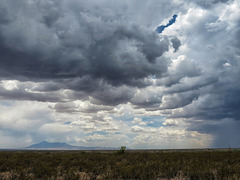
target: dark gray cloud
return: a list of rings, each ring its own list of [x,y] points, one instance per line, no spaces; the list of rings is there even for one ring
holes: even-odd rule
[[[174,49],[174,52],[178,52],[177,51],[181,45],[181,41],[177,38],[175,36],[172,40],[171,38],[171,42]]]
[[[240,89],[239,89],[236,76],[228,73],[229,77],[220,77],[218,81],[213,84],[201,88],[198,92],[198,100],[194,102],[180,111],[176,111],[173,113],[173,117],[195,118],[199,119],[212,120],[218,120],[226,118],[230,118],[236,120],[240,120],[240,115],[239,111],[240,107]]]
[[[5,98],[11,100],[34,100],[44,102],[60,102],[64,101],[65,98],[59,96],[59,93],[50,93],[52,92],[46,93],[33,93],[23,89],[18,89],[12,90],[10,91],[0,87],[0,97]]]
[[[214,136],[214,140],[211,146],[211,147],[216,148],[221,148],[225,147],[238,148],[239,146],[240,141],[238,137],[239,137],[240,133],[239,130],[240,126],[240,122],[232,120],[233,119],[225,118],[227,119],[223,119],[216,122],[209,122],[211,123],[205,122],[203,123],[193,122],[192,125],[188,130],[192,130],[197,131],[201,133],[208,133],[213,135]]]
[[[32,3],[24,1],[19,1],[16,5],[11,2],[3,1],[0,13],[15,17],[0,20],[0,38],[1,42],[0,49],[1,56],[0,67],[1,77],[7,79],[15,78],[20,80],[43,81],[57,81],[58,87],[48,86],[51,90],[60,88],[58,83],[67,82],[62,87],[67,88],[71,88],[83,90],[87,90],[95,88],[91,84],[92,79],[99,84],[96,80],[105,81],[112,86],[127,85],[141,87],[147,86],[142,79],[152,75],[159,77],[167,71],[168,59],[161,58],[164,52],[168,51],[171,44],[167,37],[159,37],[156,32],[152,32],[115,14],[102,14],[94,9],[89,8],[89,4],[84,3],[73,7],[71,3],[67,3],[63,1],[39,1]],[[175,38],[171,40],[175,51],[179,46],[179,41]],[[88,83],[85,83],[88,77]],[[17,4],[20,7],[16,8]],[[70,83],[75,82],[79,84]]]
[[[159,36],[156,32],[152,31],[138,24],[134,23],[119,11],[113,11],[108,7],[100,10],[91,6],[91,3],[79,3],[72,1],[68,3],[64,1],[38,1],[34,3],[23,1],[18,1],[16,5],[11,1],[2,1],[1,5],[0,14],[7,14],[0,21],[0,37],[1,41],[0,50],[1,55],[0,68],[0,74],[2,79],[10,79],[27,80],[37,82],[44,82],[43,84],[33,88],[33,90],[44,92],[48,92],[51,97],[42,98],[43,95],[30,95],[27,97],[27,92],[14,92],[2,92],[1,96],[16,98],[21,96],[26,98],[44,101],[49,98],[57,102],[61,101],[60,98],[56,98],[49,92],[64,89],[69,89],[75,91],[70,95],[70,99],[74,99],[81,94],[80,99],[89,96],[93,98],[92,102],[98,104],[104,104],[115,105],[131,101],[134,105],[145,107],[156,107],[161,105],[162,101],[161,99],[162,95],[144,102],[131,100],[137,88],[142,88],[152,84],[144,79],[148,77],[154,77],[158,79],[158,85],[170,87],[165,92],[172,101],[176,98],[182,101],[173,105],[162,105],[167,108],[173,108],[187,105],[202,95],[208,94],[212,94],[211,90],[199,90],[214,83],[219,79],[215,77],[202,76],[204,71],[195,61],[185,59],[179,63],[173,70],[169,71],[171,61],[162,55],[172,46],[175,52],[179,49],[181,42],[178,38],[174,37]],[[204,18],[199,25],[206,31],[203,24],[207,18]],[[192,96],[193,92],[188,91],[198,90],[199,95]],[[226,107],[232,103],[228,100]],[[218,1],[210,1],[211,5]],[[221,87],[225,82],[217,84]],[[219,92],[219,97],[225,93]],[[189,78],[187,82],[183,80]]]
[[[202,75],[202,71],[198,64],[195,61],[187,59],[185,57],[181,57],[179,58],[180,62],[174,64],[173,62],[172,66],[172,70],[169,71],[167,76],[164,78],[164,82],[161,82],[160,80],[160,84],[163,83],[164,83],[164,85],[169,87],[173,85],[180,84],[181,84],[180,81],[181,80],[184,78],[190,78],[197,77],[201,75]],[[184,88],[188,87],[187,86],[185,83]],[[177,91],[179,91],[179,89],[173,88]],[[192,87],[191,88],[192,90]]]
[[[185,92],[173,94],[164,96],[162,104],[161,103],[161,108],[164,109],[175,109],[181,107],[183,107],[190,104],[199,97],[199,96],[198,92],[190,91],[192,92]]]
[[[201,6],[205,8],[209,8],[213,6],[218,3],[226,3],[231,1],[233,0],[198,0],[194,1],[194,2]]]
[[[235,33],[234,34],[236,38],[235,38],[233,43],[236,49],[236,54],[238,54],[239,56],[240,52],[239,53],[240,45],[240,19],[238,19],[236,25]]]
[[[35,1],[37,2],[18,1],[16,4],[12,1],[2,1],[1,4],[0,14],[2,14],[0,21],[0,52],[1,56],[0,67],[0,73],[1,79],[14,79],[22,81],[27,81],[38,82],[41,83],[30,89],[45,93],[32,93],[22,88],[11,91],[2,90],[1,96],[10,99],[61,102],[66,100],[87,99],[91,95],[93,103],[115,105],[128,102],[134,94],[134,90],[123,85],[142,88],[152,84],[144,80],[149,76],[161,77],[166,72],[169,60],[161,56],[167,51],[172,42],[174,48],[177,49],[178,45],[177,39],[171,42],[167,37],[159,37],[156,32],[152,31],[130,21],[122,16],[125,15],[111,9],[111,7],[99,10],[91,6],[91,3],[78,3],[75,1],[53,1]],[[64,89],[69,89],[74,91],[67,94],[67,97],[63,96],[58,91]],[[56,105],[56,109],[61,108]]]

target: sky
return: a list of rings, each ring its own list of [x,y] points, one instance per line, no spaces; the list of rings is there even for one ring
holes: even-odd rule
[[[14,148],[25,147],[45,140],[51,142],[65,142],[72,145],[84,146],[119,147],[123,145],[129,148],[144,149],[208,148],[215,147],[240,147],[240,4],[239,0],[114,0],[91,0],[87,1],[77,0],[0,0],[0,148]]]

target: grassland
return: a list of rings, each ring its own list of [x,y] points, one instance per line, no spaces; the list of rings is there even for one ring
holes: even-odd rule
[[[208,150],[196,151],[131,151],[129,150],[122,154],[114,151],[92,151],[87,152],[83,151],[0,151],[0,180],[17,179],[41,179],[45,180],[50,179],[54,180],[56,179],[60,180],[65,179],[69,180],[82,179],[141,179],[145,180],[150,179],[208,179],[240,179],[240,151],[233,150],[223,151],[212,151]]]

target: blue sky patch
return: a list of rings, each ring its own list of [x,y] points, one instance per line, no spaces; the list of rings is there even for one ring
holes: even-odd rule
[[[142,121],[147,123],[147,126],[152,127],[158,127],[162,126],[162,124],[164,121],[165,116],[157,117],[153,116],[155,117],[152,117],[148,116],[150,117],[144,116],[146,117],[142,117]]]
[[[100,131],[95,131],[91,134],[95,134],[96,133],[102,135],[108,135],[109,133],[108,132]]]
[[[2,106],[8,106],[6,107],[11,106],[12,106],[13,103],[9,101],[4,101],[0,103]]]
[[[177,14],[173,15],[173,17],[169,22],[167,25],[162,25],[158,27],[157,27],[156,31],[159,33],[161,33],[165,30],[164,29],[176,22],[177,15],[175,15]]]
[[[63,123],[66,124],[68,125],[71,124],[71,121]]]

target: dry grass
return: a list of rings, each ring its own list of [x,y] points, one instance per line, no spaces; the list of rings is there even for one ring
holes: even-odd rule
[[[79,151],[0,151],[0,179],[7,180],[14,179],[18,180],[29,179],[36,179],[63,180],[67,179],[72,180],[76,179],[80,180],[105,179],[155,179],[162,180],[167,179],[176,180],[180,179],[184,180],[205,179],[240,179],[240,151],[219,151],[215,150],[187,151],[142,151],[135,151],[131,150],[123,154],[119,154],[113,151],[102,152],[98,151],[87,152]]]

